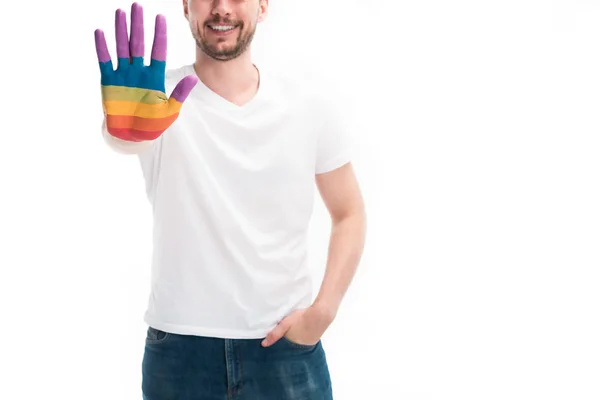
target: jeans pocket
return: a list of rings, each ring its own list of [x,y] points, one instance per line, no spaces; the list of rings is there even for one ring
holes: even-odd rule
[[[149,326],[147,330],[146,339],[146,344],[150,345],[153,344],[157,344],[161,343],[165,341],[169,338],[170,334],[167,332]]]
[[[293,341],[285,336],[282,336],[281,340],[282,340],[289,345],[296,348],[303,349],[307,349],[307,350],[315,348],[319,343],[320,341],[315,344],[301,344]]]

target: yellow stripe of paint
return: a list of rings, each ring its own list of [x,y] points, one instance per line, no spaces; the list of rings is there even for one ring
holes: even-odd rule
[[[145,118],[164,118],[179,112],[182,104],[173,98],[168,101],[160,104],[150,104],[128,101],[104,101],[104,109],[106,114],[111,115],[133,116]]]

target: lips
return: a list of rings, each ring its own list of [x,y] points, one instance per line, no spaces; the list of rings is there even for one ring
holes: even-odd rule
[[[208,27],[213,30],[219,32],[226,32],[232,30],[236,28],[236,25],[210,25],[209,23]]]

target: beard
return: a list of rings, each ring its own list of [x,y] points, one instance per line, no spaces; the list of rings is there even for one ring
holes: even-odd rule
[[[242,21],[237,21],[224,20],[212,20],[201,26],[196,26],[196,31],[192,33],[197,46],[201,50],[208,56],[219,61],[226,61],[237,58],[247,50],[253,39],[256,30],[256,26],[250,27],[248,31],[244,31],[245,25]],[[205,29],[212,29],[207,26],[213,24],[217,24],[220,23],[236,26],[239,32],[234,45],[226,47],[220,47],[210,43],[205,36]],[[217,38],[217,43],[218,45],[221,39]]]

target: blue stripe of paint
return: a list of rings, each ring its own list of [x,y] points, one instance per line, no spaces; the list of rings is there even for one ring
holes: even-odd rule
[[[101,85],[106,86],[123,86],[136,88],[140,88],[165,92],[165,79],[166,61],[162,61],[152,60],[150,66],[145,66],[142,57],[133,57],[130,65],[128,58],[118,58],[118,67],[115,71],[111,60],[104,63],[100,62],[101,78]]]

